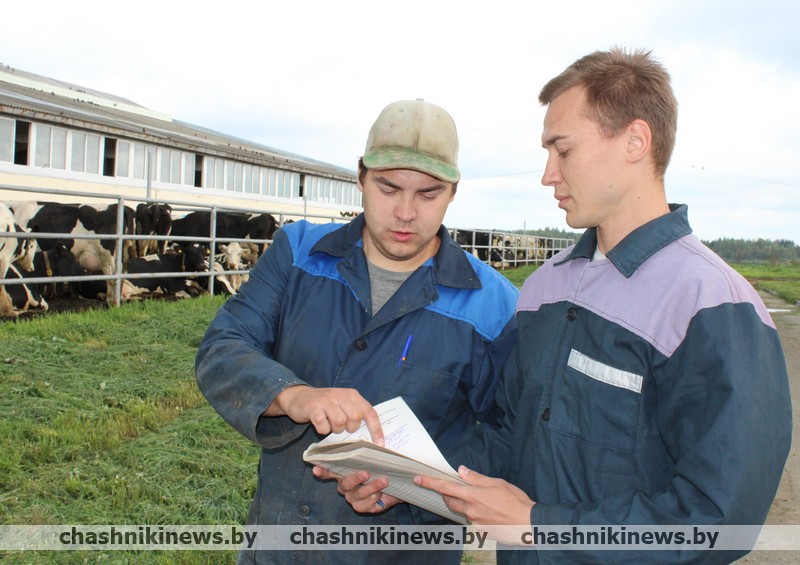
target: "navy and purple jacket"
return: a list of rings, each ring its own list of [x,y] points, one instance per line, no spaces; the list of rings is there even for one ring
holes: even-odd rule
[[[532,525],[762,525],[777,489],[791,442],[791,408],[786,367],[778,335],[770,316],[753,287],[691,234],[685,204],[633,231],[601,260],[592,260],[596,247],[596,231],[590,228],[575,245],[555,256],[525,281],[518,306],[518,342],[504,373],[497,401],[504,413],[501,428],[480,427],[462,461],[519,486],[535,501],[530,517]],[[497,563],[610,562],[730,562],[744,553],[676,551],[502,551]]]
[[[295,222],[276,232],[273,243],[251,272],[248,282],[222,307],[208,329],[197,353],[196,374],[198,385],[214,409],[236,430],[262,447],[257,490],[249,513],[248,524],[335,525],[413,524],[434,517],[404,503],[376,515],[357,514],[338,493],[336,481],[318,481],[302,458],[304,449],[321,438],[310,425],[293,423],[288,417],[265,417],[261,415],[280,391],[293,384],[354,388],[373,405],[401,395],[440,447],[449,447],[479,422],[495,421],[494,393],[501,370],[515,343],[517,289],[504,277],[460,248],[442,225],[438,233],[441,243],[438,253],[415,271],[373,317],[368,267],[362,246],[363,214],[346,225]],[[307,551],[266,553],[249,551],[240,552],[239,562],[282,563],[427,563],[460,562],[461,546],[456,551],[398,552]]]

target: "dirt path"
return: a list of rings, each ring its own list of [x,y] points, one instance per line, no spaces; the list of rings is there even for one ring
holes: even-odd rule
[[[790,383],[793,411],[793,438],[791,450],[785,466],[780,486],[767,519],[767,524],[782,525],[800,524],[800,438],[800,383],[800,309],[768,294],[760,293],[768,308],[776,310],[772,314],[780,337],[786,360]],[[760,551],[752,553],[736,562],[743,565],[786,565],[800,563],[800,551]]]
[[[767,307],[773,310],[772,315],[780,337],[786,359],[790,382],[793,408],[793,442],[778,491],[767,519],[767,524],[776,525],[800,524],[800,309],[766,293],[760,294]],[[800,563],[800,551],[758,551],[748,555],[735,563],[743,565],[792,565]],[[463,563],[474,565],[491,565],[496,563],[493,552],[466,552]]]

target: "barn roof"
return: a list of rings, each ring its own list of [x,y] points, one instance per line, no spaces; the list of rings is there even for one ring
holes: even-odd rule
[[[0,113],[24,119],[94,131],[106,135],[150,143],[277,168],[353,182],[356,174],[351,170],[266,146],[174,119],[166,114],[155,112],[125,98],[5,66],[0,66]]]

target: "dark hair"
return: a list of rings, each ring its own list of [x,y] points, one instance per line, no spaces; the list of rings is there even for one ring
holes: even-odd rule
[[[540,92],[539,100],[542,105],[548,105],[559,95],[572,87],[579,86],[585,88],[587,105],[585,109],[588,118],[599,124],[604,136],[613,137],[619,134],[634,120],[641,119],[649,125],[652,135],[652,158],[656,175],[660,178],[664,177],[674,147],[677,127],[677,102],[671,87],[669,74],[663,66],[653,58],[651,52],[639,49],[631,52],[615,47],[608,51],[597,51],[577,60],[559,75],[548,82]]]

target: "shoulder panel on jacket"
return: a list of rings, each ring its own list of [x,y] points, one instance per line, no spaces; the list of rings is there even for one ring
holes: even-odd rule
[[[317,224],[301,220],[288,225],[283,228],[292,249],[294,266],[299,268],[313,275],[322,276],[341,281],[342,279],[336,268],[337,259],[323,253],[309,254],[314,245],[322,238],[335,230],[343,227],[343,225],[334,223]]]
[[[482,285],[481,289],[458,289],[442,286],[438,287],[439,299],[427,308],[440,314],[471,324],[479,334],[491,341],[498,337],[514,314],[519,292],[506,277],[471,255],[466,253]]]
[[[774,329],[774,323],[754,288],[741,276],[692,235],[687,235],[662,248],[640,266],[630,278],[623,277],[609,260],[592,261],[576,259],[557,265],[550,262],[532,274],[523,286],[518,311],[537,311],[540,305],[567,302],[584,307],[642,337],[668,357],[684,339],[689,324],[698,311],[726,304],[751,304],[762,323]]]

